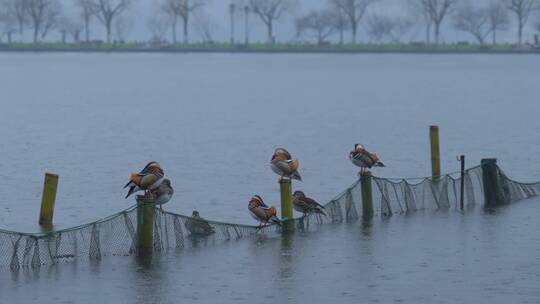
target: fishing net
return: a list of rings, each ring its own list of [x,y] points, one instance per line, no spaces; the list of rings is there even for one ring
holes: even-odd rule
[[[521,183],[510,179],[493,162],[466,170],[463,175],[463,181],[460,173],[446,175],[433,178],[397,179],[370,177],[363,181],[359,180],[325,205],[326,216],[314,215],[296,219],[293,224],[300,229],[309,229],[323,223],[336,223],[358,220],[362,215],[362,184],[371,186],[376,214],[386,216],[425,209],[459,208],[461,200],[461,187],[463,183],[463,201],[465,209],[478,205],[492,207],[536,196],[540,193],[540,183]],[[132,255],[137,251],[137,231],[138,221],[137,214],[141,207],[135,206],[98,221],[72,228],[41,233],[23,233],[0,230],[0,266],[8,266],[14,270],[24,267],[34,267],[82,258],[99,261],[103,256]],[[277,226],[268,226],[261,229],[254,226],[203,220],[169,212],[152,207],[153,211],[153,250],[157,252],[194,247],[214,245],[218,243],[253,236],[279,232],[281,228]]]

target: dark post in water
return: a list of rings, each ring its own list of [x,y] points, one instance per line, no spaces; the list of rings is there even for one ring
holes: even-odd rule
[[[431,157],[432,175],[433,179],[439,178],[439,177],[441,173],[440,156],[439,133],[439,127],[437,126],[430,126],[430,135],[431,153]]]
[[[58,182],[59,176],[55,174],[47,173],[46,172],[45,177],[44,184],[40,214],[39,224],[48,226],[53,224],[53,219],[55,203]]]
[[[373,218],[374,214],[373,202],[372,193],[372,177],[371,172],[367,171],[361,176],[361,183],[362,205],[362,215],[363,219],[368,220]]]
[[[497,165],[497,159],[481,159],[482,177],[485,202],[485,207],[494,207],[502,205],[508,203],[509,201],[505,187],[504,183],[499,177],[500,174]]]
[[[137,199],[137,255],[144,255],[151,254],[153,250],[153,236],[155,209],[154,204],[148,203],[141,199]]]
[[[461,163],[461,170],[460,189],[460,209],[463,210],[464,210],[464,188],[465,168],[465,155],[461,155],[459,158],[459,160]]]

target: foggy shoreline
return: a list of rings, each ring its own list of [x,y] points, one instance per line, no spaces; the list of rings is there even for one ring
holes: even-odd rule
[[[399,49],[377,48],[356,49],[336,48],[258,48],[254,49],[238,48],[134,48],[72,48],[68,47],[64,48],[32,47],[27,48],[21,47],[0,48],[0,52],[7,53],[228,53],[251,54],[255,53],[270,54],[274,53],[277,54],[519,54],[540,54],[540,50],[532,49],[456,49],[449,48],[429,49]]]

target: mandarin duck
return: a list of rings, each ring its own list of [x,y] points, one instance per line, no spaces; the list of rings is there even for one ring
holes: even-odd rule
[[[160,166],[157,162],[150,162],[138,173],[132,173],[130,176],[130,181],[123,187],[125,188],[130,187],[126,197],[127,198],[134,193],[142,190],[146,191],[150,191],[156,189],[161,185],[164,180],[164,172]]]
[[[277,212],[275,206],[268,207],[264,202],[262,198],[258,195],[254,195],[250,200],[248,205],[248,209],[255,220],[259,221],[259,228],[266,226],[268,222],[272,222],[276,224],[281,225],[281,221],[277,216]]]
[[[155,189],[150,191],[150,195],[155,199],[155,204],[157,205],[161,205],[165,204],[170,201],[174,193],[174,189],[172,187],[171,182],[169,179],[165,178],[159,187],[155,188]]]
[[[321,205],[311,198],[307,197],[302,191],[295,191],[293,195],[293,208],[297,211],[303,213],[304,217],[310,214],[321,214],[326,216],[325,208]]]
[[[281,180],[285,177],[291,179],[302,180],[302,179],[298,171],[300,164],[297,159],[293,160],[290,154],[286,149],[282,148],[277,148],[274,152],[271,161],[271,168],[276,174],[280,175]]]
[[[349,158],[353,164],[361,168],[360,176],[364,175],[367,170],[373,167],[386,167],[380,160],[379,156],[375,153],[371,153],[365,149],[363,145],[359,144],[355,144],[354,149],[349,153]]]
[[[191,235],[198,236],[208,236],[214,233],[215,233],[215,228],[210,225],[205,219],[201,217],[198,211],[194,210],[190,219],[186,220],[185,224],[186,228],[190,233]]]

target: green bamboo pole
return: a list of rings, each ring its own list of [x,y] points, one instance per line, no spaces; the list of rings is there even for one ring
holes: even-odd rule
[[[362,206],[362,217],[367,220],[372,219],[374,215],[373,201],[372,192],[372,177],[371,172],[367,171],[361,176],[361,184]]]
[[[40,214],[39,224],[48,226],[53,224],[53,219],[55,203],[57,189],[59,176],[55,174],[47,173],[45,175],[44,184]]]
[[[149,204],[138,200],[137,203],[137,254],[142,255],[151,254],[153,250],[153,236],[155,208],[153,204]]]
[[[437,179],[441,174],[440,156],[439,133],[439,127],[437,126],[430,126],[430,135],[431,153],[431,157],[432,175],[433,179]]]
[[[286,179],[282,178],[279,182],[280,186],[281,202],[281,217],[286,230],[290,230],[291,227],[292,229],[293,217],[292,194],[292,183],[290,179]]]

